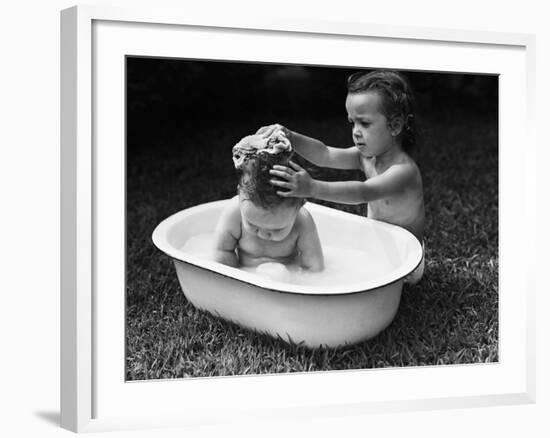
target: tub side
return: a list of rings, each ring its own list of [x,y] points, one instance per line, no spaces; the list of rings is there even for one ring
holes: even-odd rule
[[[368,252],[372,258],[387,260],[390,268],[387,273],[379,278],[380,284],[375,286],[387,284],[407,276],[419,265],[423,257],[422,245],[414,235],[404,228],[365,217],[345,212],[317,204],[309,202],[305,205],[312,215],[316,223],[322,244],[364,251]]]
[[[396,233],[393,228],[386,228],[383,223],[360,216],[325,207],[309,202],[306,206],[314,218],[322,244],[332,246],[358,250],[367,251],[375,257],[383,257],[388,260],[394,269],[400,266],[405,258],[408,251],[407,246],[403,244],[403,240],[409,240],[400,233]]]
[[[191,236],[201,233],[212,233],[223,209],[229,199],[204,204],[186,209],[169,217],[158,225],[153,234],[153,241],[158,248],[175,259],[198,266],[241,281],[268,289],[284,292],[304,294],[342,294],[355,293],[376,288],[399,281],[415,269],[422,257],[422,249],[416,238],[409,232],[401,228],[309,202],[305,206],[311,213],[317,225],[322,245],[326,245],[370,251],[374,257],[383,257],[390,261],[391,269],[374,279],[370,278],[340,287],[312,287],[279,282],[195,256],[182,251],[182,247]]]
[[[337,347],[347,344],[354,344],[375,336],[391,323],[399,307],[402,288],[402,281],[362,293],[338,295],[312,295],[280,293],[251,284],[244,283],[235,278],[225,277],[217,273],[177,260],[173,260],[181,287],[187,299],[196,307],[231,322],[274,337],[279,337],[287,342],[301,343],[310,348],[316,348],[320,346]]]

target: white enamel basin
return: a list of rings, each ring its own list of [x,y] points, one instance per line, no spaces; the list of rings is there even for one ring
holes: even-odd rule
[[[387,271],[339,285],[323,286],[306,286],[279,282],[202,258],[181,250],[188,238],[201,233],[212,233],[227,199],[193,207],[180,211],[161,222],[153,232],[153,244],[173,259],[180,284],[187,299],[196,307],[250,329],[314,348],[321,346],[336,347],[359,342],[375,336],[390,324],[398,310],[404,278],[418,266],[422,259],[422,246],[413,234],[399,227],[309,202],[305,205],[314,218],[323,246],[361,249],[368,244],[373,257],[383,257]]]

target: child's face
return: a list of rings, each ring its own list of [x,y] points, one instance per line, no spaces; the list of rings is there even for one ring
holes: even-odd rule
[[[382,98],[378,92],[349,93],[346,99],[346,107],[348,115],[348,119],[352,126],[352,132],[353,140],[361,155],[368,157],[374,157],[382,154],[391,148],[394,144],[394,138],[386,117],[381,111],[382,105]]]
[[[295,206],[291,206],[281,205],[270,210],[259,207],[250,201],[242,198],[240,202],[242,221],[243,227],[249,232],[264,240],[280,241],[286,238],[290,233],[293,227],[299,208]]]

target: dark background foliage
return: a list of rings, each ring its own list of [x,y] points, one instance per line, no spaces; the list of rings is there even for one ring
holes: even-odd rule
[[[303,66],[222,62],[148,58],[127,58],[128,148],[147,146],[150,140],[175,139],[188,129],[207,129],[215,124],[248,121],[254,126],[280,120],[303,120],[322,121],[334,117],[342,117],[345,124],[344,100],[346,95],[346,77],[359,69]],[[426,114],[444,116],[450,113],[440,108],[453,107],[452,116],[463,112],[484,117],[496,114],[498,99],[498,85],[496,76],[404,71],[415,92],[420,117]]]

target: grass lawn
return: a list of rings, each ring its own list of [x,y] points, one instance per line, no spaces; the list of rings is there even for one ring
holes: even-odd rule
[[[466,115],[450,115],[423,121],[419,149],[413,154],[423,174],[427,218],[426,237],[426,272],[421,282],[415,286],[405,286],[398,312],[392,324],[374,339],[340,350],[323,348],[313,351],[248,331],[198,310],[187,302],[179,286],[171,260],[153,246],[151,239],[152,231],[159,222],[171,214],[193,205],[229,197],[235,195],[235,181],[230,152],[233,144],[266,122],[209,127],[205,130],[192,130],[175,138],[156,141],[138,148],[129,148],[127,176],[127,258],[126,313],[127,337],[126,378],[131,380],[390,367],[491,362],[498,361],[498,142],[496,121],[475,119]],[[292,129],[317,137],[330,144],[349,144],[350,134],[345,119],[315,122],[281,121]],[[359,178],[361,174],[318,169],[315,176],[328,179]],[[366,211],[365,206],[337,206],[360,215]]]

